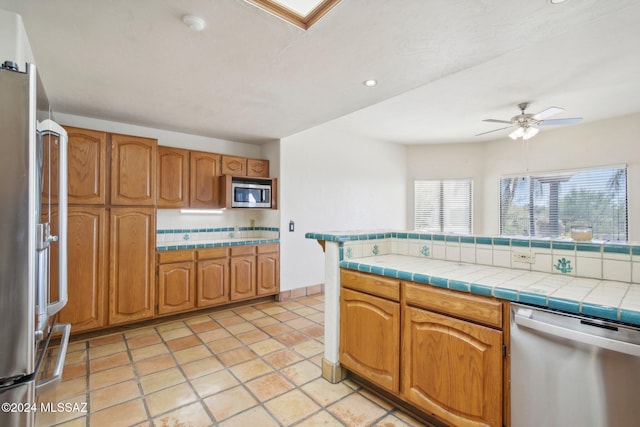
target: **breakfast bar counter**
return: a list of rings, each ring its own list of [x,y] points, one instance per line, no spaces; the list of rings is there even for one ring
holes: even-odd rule
[[[587,242],[517,239],[490,237],[460,236],[394,231],[363,231],[355,232],[306,233],[306,238],[318,240],[325,252],[325,353],[323,363],[323,376],[330,381],[338,381],[341,374],[339,366],[339,334],[340,268],[348,269],[456,291],[549,308],[569,313],[578,314],[640,326],[640,245]]]

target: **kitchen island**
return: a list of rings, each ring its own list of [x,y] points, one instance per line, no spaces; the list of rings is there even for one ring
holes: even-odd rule
[[[377,368],[355,370],[360,376],[431,413],[456,425],[463,423],[461,418],[447,418],[448,412],[436,413],[440,402],[420,394],[424,389],[412,371],[420,362],[425,370],[437,360],[415,362],[405,353],[420,354],[419,345],[433,345],[432,337],[420,331],[441,324],[441,331],[457,331],[452,338],[465,348],[464,354],[484,366],[475,383],[480,387],[474,397],[477,408],[463,409],[477,416],[478,425],[499,423],[499,408],[504,408],[503,420],[508,420],[509,302],[517,302],[640,326],[640,246],[619,244],[441,235],[410,232],[378,231],[373,232],[307,233],[306,238],[319,240],[325,251],[325,352],[323,362],[323,377],[330,381],[338,381],[345,376],[343,364],[353,373],[355,364],[348,358],[357,351],[347,343],[360,335],[342,326],[349,340],[341,340],[341,316],[348,316],[352,326],[364,319],[385,329],[379,341],[369,347],[386,345],[381,341],[397,332],[383,325],[399,323],[397,336],[403,338],[401,370],[384,361],[382,354],[361,363]],[[503,386],[498,390],[487,379],[496,372],[496,365],[503,366]],[[488,399],[495,391],[505,398],[498,408],[486,413]],[[433,312],[451,314],[447,319],[472,320],[458,325],[432,316],[433,304],[439,305]],[[402,390],[389,372],[396,372],[408,388]],[[438,397],[455,403],[465,399],[443,395]],[[476,329],[498,334],[493,338],[475,333]],[[477,354],[469,356],[475,350],[470,341],[476,341]],[[387,290],[398,287],[395,295]],[[487,414],[494,418],[482,419]]]

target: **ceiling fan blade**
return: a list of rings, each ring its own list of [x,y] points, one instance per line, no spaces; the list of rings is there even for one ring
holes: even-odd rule
[[[493,119],[485,119],[481,121],[487,122],[498,123],[512,124],[514,122],[509,121]]]
[[[555,107],[551,107],[532,116],[533,120],[543,120],[546,118],[564,111],[564,109],[563,108]]]
[[[474,136],[479,136],[490,133],[506,129],[510,128],[513,126],[508,126],[506,127],[500,128],[477,134]],[[509,123],[508,121],[507,123]]]
[[[582,120],[581,116],[580,118],[572,118],[556,119],[544,120],[539,123],[539,125],[567,125],[580,123]]]

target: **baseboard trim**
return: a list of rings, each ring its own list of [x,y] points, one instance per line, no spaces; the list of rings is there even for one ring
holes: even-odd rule
[[[346,378],[347,372],[342,366],[339,362],[334,364],[323,357],[322,362],[322,377],[331,383],[337,383],[341,381]]]
[[[294,289],[280,292],[276,297],[276,301],[285,301],[293,299],[302,297],[311,296],[324,293],[324,284],[315,285]]]

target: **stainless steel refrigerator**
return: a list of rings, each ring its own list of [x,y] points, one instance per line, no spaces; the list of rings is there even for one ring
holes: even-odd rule
[[[0,405],[0,426],[31,426],[41,408],[37,399],[37,393],[58,382],[61,377],[71,325],[55,323],[57,313],[67,302],[66,256],[67,180],[67,135],[63,128],[52,120],[48,101],[34,65],[26,64],[21,71],[13,62],[5,61],[0,67]],[[59,215],[58,236],[51,236],[49,219],[42,215],[52,211],[43,202],[43,184],[52,182],[52,177],[45,177],[45,171],[52,173],[58,170],[59,194],[57,204]],[[49,247],[59,245],[58,291],[59,299],[49,302]],[[44,159],[51,159],[44,150],[59,150],[57,166],[44,164]],[[59,341],[59,346],[48,345]]]

